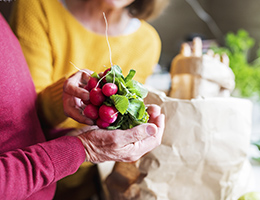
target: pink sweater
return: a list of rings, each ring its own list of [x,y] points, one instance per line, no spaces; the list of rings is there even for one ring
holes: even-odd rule
[[[0,107],[0,199],[8,200],[13,199],[17,200],[20,199],[47,200],[53,198],[56,186],[55,182],[60,179],[75,172],[85,159],[85,154],[83,146],[78,138],[70,136],[63,136],[47,142],[40,126],[36,111],[36,92],[25,60],[18,41],[0,13]]]

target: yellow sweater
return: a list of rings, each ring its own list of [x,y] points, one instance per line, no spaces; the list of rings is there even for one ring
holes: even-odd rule
[[[20,42],[30,69],[31,74],[35,84],[36,89],[39,94],[39,100],[43,105],[43,112],[52,126],[67,127],[80,127],[79,124],[71,119],[67,119],[63,113],[62,100],[62,88],[65,77],[77,71],[70,62],[74,63],[80,69],[86,68],[96,72],[100,72],[105,70],[104,66],[109,67],[110,65],[109,50],[105,35],[97,34],[88,30],[81,25],[63,6],[58,0],[19,0],[14,2],[14,8],[11,17],[10,24],[14,32],[17,36]],[[118,65],[122,68],[124,76],[128,73],[130,69],[135,69],[137,72],[134,79],[144,84],[146,79],[152,72],[154,67],[158,61],[161,50],[161,42],[159,36],[154,28],[145,21],[141,21],[141,26],[133,33],[121,36],[109,37],[109,41],[112,52],[112,63]]]

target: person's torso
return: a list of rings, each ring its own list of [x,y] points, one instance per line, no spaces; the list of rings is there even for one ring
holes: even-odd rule
[[[74,63],[80,69],[86,68],[96,72],[100,72],[111,66],[110,61],[110,54],[108,45],[105,34],[105,28],[103,35],[97,34],[87,29],[70,13],[63,6],[58,0],[51,3],[43,2],[43,7],[45,7],[46,18],[49,25],[49,39],[52,49],[53,63],[54,67],[53,76],[56,80],[65,75],[78,71],[70,62]],[[108,37],[108,41],[111,48],[111,59],[113,64],[119,65],[122,69],[124,76],[128,73],[130,69],[135,69],[137,72],[134,79],[143,83],[144,83],[146,79],[153,71],[153,69],[157,63],[160,55],[161,45],[160,39],[154,28],[146,22],[141,21],[140,27],[135,31],[124,35]],[[58,5],[60,8],[56,9]]]
[[[45,141],[38,119],[36,109],[36,95],[35,90],[25,59],[23,55],[18,41],[15,37],[8,25],[0,14],[0,46],[1,50],[0,59],[0,130],[1,137],[0,138],[0,153],[14,149],[20,148],[37,143],[38,142]]]

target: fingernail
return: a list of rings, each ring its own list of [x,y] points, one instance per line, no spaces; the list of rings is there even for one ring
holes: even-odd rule
[[[88,119],[86,119],[85,123],[88,125],[94,125],[94,122],[92,120]]]
[[[83,100],[89,100],[89,93],[87,92],[83,93],[82,96]]]
[[[148,135],[152,135],[151,136],[156,134],[156,130],[154,126],[148,125],[146,128],[146,133],[147,131]]]

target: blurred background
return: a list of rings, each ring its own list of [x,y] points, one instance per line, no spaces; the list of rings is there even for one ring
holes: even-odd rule
[[[216,40],[220,45],[224,45],[224,40],[225,36],[228,32],[232,32],[236,33],[239,29],[243,29],[247,31],[251,37],[255,39],[255,44],[252,48],[249,55],[249,61],[252,61],[256,57],[255,53],[259,46],[260,34],[260,5],[259,0],[180,0],[170,0],[170,4],[162,15],[158,18],[149,22],[155,27],[159,33],[163,44],[160,64],[164,69],[168,69],[170,67],[170,63],[172,59],[179,51],[180,44],[184,41],[191,39],[195,35],[199,35],[206,40]],[[8,19],[12,3],[8,0],[0,0],[0,11],[6,19]]]
[[[240,29],[246,30],[249,34],[255,40],[255,44],[252,48],[249,55],[249,61],[255,60],[256,56],[255,54],[259,46],[260,34],[260,13],[259,11],[260,7],[259,0],[246,0],[248,1],[240,0],[170,0],[170,4],[162,15],[150,23],[156,28],[160,35],[163,43],[162,54],[160,63],[163,67],[168,68],[173,57],[179,52],[180,45],[184,40],[189,40],[196,35],[201,35],[204,40],[214,40],[221,45],[225,45],[225,35],[230,32],[236,33]]]

